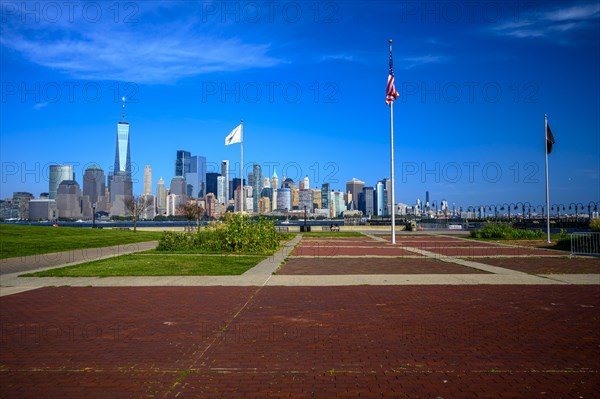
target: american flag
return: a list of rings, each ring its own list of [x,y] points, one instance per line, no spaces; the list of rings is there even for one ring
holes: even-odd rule
[[[394,78],[393,68],[392,53],[391,44],[390,44],[389,67],[389,71],[387,83],[386,94],[386,104],[388,105],[392,104],[399,95],[395,87]]]

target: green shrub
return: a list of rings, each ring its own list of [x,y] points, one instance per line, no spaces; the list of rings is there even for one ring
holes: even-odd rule
[[[556,238],[556,243],[553,248],[554,249],[570,251],[571,247],[571,240],[570,236],[566,231],[565,229],[561,229],[560,232]]]
[[[164,251],[171,251],[181,249],[187,249],[192,247],[193,238],[192,234],[184,233],[164,232],[160,238],[157,250]]]
[[[471,237],[482,239],[512,240],[526,240],[541,239],[544,237],[544,233],[540,230],[535,231],[522,229],[516,229],[507,224],[491,223],[486,223],[483,227],[470,233]]]
[[[600,218],[595,218],[590,221],[590,228],[592,232],[600,232]]]
[[[157,250],[162,251],[194,250],[214,252],[249,253],[258,254],[271,253],[279,247],[280,237],[276,231],[274,221],[261,217],[254,219],[238,214],[227,214],[223,223],[210,225],[207,229],[194,233],[179,233],[165,232],[160,239]]]

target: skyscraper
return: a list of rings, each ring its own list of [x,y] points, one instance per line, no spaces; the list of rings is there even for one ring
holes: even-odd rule
[[[271,179],[271,184],[272,188],[277,189],[279,189],[279,181],[278,177],[276,173],[276,172],[275,168],[274,171],[273,175]]]
[[[190,171],[191,153],[185,150],[179,150],[176,152],[175,169],[175,176],[185,177]]]
[[[342,215],[342,214],[346,209],[346,207],[344,201],[344,193],[340,191],[335,191],[331,193],[332,197],[331,201],[332,207],[332,209],[330,209],[330,216],[333,217],[338,217]]]
[[[117,133],[115,157],[113,174],[116,175],[119,173],[123,173],[131,178],[131,169],[130,146],[130,128],[129,123],[123,120],[117,123]]]
[[[130,149],[130,126],[128,122],[125,122],[125,99],[123,96],[122,117],[122,121],[118,122],[117,127],[117,132],[115,156],[114,169],[109,174],[109,185],[111,209],[111,214],[119,216],[126,216],[128,212],[125,208],[124,202],[126,198],[133,195],[133,188]]]
[[[305,209],[309,212],[313,212],[313,191],[310,189],[305,188],[299,190],[299,203],[298,208],[299,210],[303,210]]]
[[[186,190],[185,194],[189,197],[198,198],[204,198],[206,191],[206,158],[202,156],[191,156],[191,152],[184,150],[179,150],[176,152],[175,169],[175,176],[180,176],[184,178],[186,182]]]
[[[91,205],[87,197],[82,196],[80,188],[77,182],[72,180],[63,180],[59,186],[57,192],[56,203],[59,217],[66,218],[73,218],[90,217],[92,213]]]
[[[359,197],[366,183],[355,178],[350,179],[352,180],[346,182],[347,199],[346,204],[349,209],[359,209]]]
[[[331,200],[330,193],[331,189],[330,188],[330,183],[324,183],[322,184],[321,193],[321,198],[322,208],[325,209],[329,209],[330,207],[330,198]]]
[[[274,167],[273,177],[272,175],[271,182],[271,186],[273,190],[271,205],[273,211],[277,209],[278,207],[278,198],[279,180]]]
[[[222,204],[226,204],[227,202],[226,191],[227,193],[227,181],[225,177],[223,176],[218,176],[217,179],[217,191],[216,196],[218,203]]]
[[[390,216],[393,211],[394,213],[395,205],[396,204],[392,204],[391,193],[392,188],[391,187],[391,179],[389,178],[385,178],[381,181],[384,183],[384,216]]]
[[[107,203],[105,195],[105,178],[103,170],[96,165],[93,165],[85,170],[83,178],[83,195],[89,198],[90,203],[96,204],[96,212],[103,212],[107,210]]]
[[[185,179],[181,176],[174,176],[171,181],[170,186],[170,194],[181,196],[186,196],[186,184]]]
[[[262,170],[260,165],[255,163],[253,166],[254,183],[252,184],[253,188],[253,211],[258,213],[258,202],[263,187],[263,183]]]
[[[291,210],[291,190],[288,188],[282,188],[278,190],[277,201],[278,201],[277,205],[277,209],[286,212]]]
[[[218,187],[218,182],[217,178],[221,175],[219,173],[211,172],[207,173],[206,174],[206,194],[211,193],[215,195],[215,197],[217,196],[218,192],[217,193]]]
[[[304,189],[308,189],[310,188],[309,183],[309,179],[308,175],[306,175],[303,180],[304,188]]]
[[[73,180],[75,179],[72,165],[49,165],[49,199],[56,199],[57,190],[60,183],[64,180]]]
[[[206,158],[202,156],[192,156],[190,160],[190,165],[189,172],[185,173],[185,177],[188,187],[188,196],[191,196],[195,198],[203,198],[206,194]]]
[[[225,204],[226,204],[230,197],[229,190],[229,161],[227,160],[222,160],[221,163],[221,176],[224,177],[226,190],[225,191]]]
[[[376,214],[375,211],[376,202],[375,199],[375,191],[373,187],[364,187],[362,192],[361,199],[361,209],[365,216],[372,216]]]
[[[375,192],[376,197],[375,202],[376,203],[375,210],[375,214],[378,216],[383,216],[384,214],[385,200],[385,186],[383,182],[382,181],[378,181],[376,185],[376,194]]]
[[[152,193],[152,170],[150,165],[146,165],[144,169],[144,194],[147,195],[151,195]]]
[[[166,191],[164,185],[164,181],[162,177],[161,177],[158,182],[157,187],[157,207],[159,211],[161,214],[165,212],[166,212],[167,204],[167,198]]]

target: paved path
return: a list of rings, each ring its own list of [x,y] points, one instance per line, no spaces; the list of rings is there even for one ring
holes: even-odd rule
[[[267,287],[141,287],[45,288],[1,298],[2,348],[0,355],[0,391],[2,398],[234,398],[364,398],[596,398],[600,396],[600,337],[597,323],[600,318],[600,300],[597,287],[587,286],[440,286]]]
[[[344,257],[330,251],[311,258],[293,255],[293,249],[314,246],[314,240],[301,241],[298,235],[273,256],[239,276],[196,276],[87,278],[23,278],[14,273],[0,275],[0,397],[5,398],[43,397],[126,398],[330,398],[334,397],[435,398],[593,398],[600,397],[600,274],[587,272],[597,270],[597,263],[589,260],[582,269],[575,259],[556,256],[464,259],[437,253],[431,247],[403,245],[411,257],[377,256],[381,274],[344,275],[345,260],[363,261],[368,269],[372,257]],[[327,264],[337,275],[274,275],[287,256],[297,267]],[[548,258],[556,270],[566,263],[571,274],[544,274],[544,265],[536,266],[534,275],[519,270],[531,262],[542,263]],[[426,268],[434,264],[442,274],[384,274],[411,264]],[[324,248],[338,245],[335,239],[318,244]],[[364,248],[373,247],[371,239],[365,238]]]

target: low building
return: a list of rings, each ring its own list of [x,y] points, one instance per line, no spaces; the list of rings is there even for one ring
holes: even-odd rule
[[[58,217],[58,213],[56,201],[46,198],[42,199],[35,199],[29,201],[29,219],[33,221],[42,220],[55,221]]]

